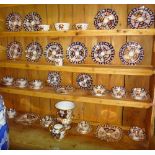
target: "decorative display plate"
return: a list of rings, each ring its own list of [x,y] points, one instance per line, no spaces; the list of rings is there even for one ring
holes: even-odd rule
[[[122,62],[123,63],[127,65],[135,65],[139,63],[143,60],[144,54],[144,50],[143,48],[139,43],[131,41],[132,42],[128,42],[124,44],[121,48],[119,52],[119,56]]]
[[[61,80],[60,73],[58,72],[49,72],[48,75],[47,83],[51,86],[56,87],[58,87],[60,84]]]
[[[54,125],[54,124],[56,120],[51,116],[48,115],[44,116],[44,117],[40,119],[40,124],[44,127],[46,128],[52,125]]]
[[[57,56],[58,57],[63,57],[63,49],[61,45],[61,44],[54,42],[49,43],[47,46],[46,46],[44,54],[47,61],[47,62],[54,63]]]
[[[131,28],[136,29],[143,29],[148,28],[152,25],[153,25],[155,19],[154,14],[150,9],[143,6],[141,7],[132,9],[128,16],[128,24],[129,24]]]
[[[96,137],[107,142],[114,142],[118,141],[122,138],[123,134],[123,133],[122,129],[116,126],[106,124],[104,125],[99,125],[96,130]]]
[[[94,20],[94,25],[96,28],[97,29],[101,29],[99,30],[106,29],[114,29],[118,23],[118,16],[114,10],[107,8],[109,9],[104,9],[99,11],[95,17]]]
[[[77,77],[76,81],[80,88],[87,89],[91,89],[93,82],[92,77],[88,74],[79,74]]]
[[[78,64],[83,63],[86,58],[88,53],[87,50],[86,46],[82,43],[80,42],[74,42],[68,47],[66,56],[70,62],[74,64]]]
[[[8,59],[13,59],[14,60],[19,59],[22,55],[22,47],[20,42],[15,41],[10,43],[9,43],[7,47],[7,55]]]
[[[27,114],[23,114],[17,117],[15,120],[17,123],[20,123],[24,125],[30,125],[39,119],[39,116],[33,113],[25,113]]]
[[[41,45],[37,42],[33,42],[29,44],[26,49],[26,55],[27,61],[35,62],[39,61],[40,57],[42,56],[43,50]]]
[[[72,86],[68,85],[64,86],[59,86],[56,88],[56,92],[60,94],[68,94],[72,92],[73,92],[74,88]]]
[[[22,20],[21,16],[17,13],[11,13],[7,16],[6,21],[6,26],[8,30],[9,31],[16,32],[21,30],[22,28]]]
[[[115,51],[113,47],[110,43],[106,42],[100,42],[98,43],[93,47],[92,51],[91,56],[94,62],[101,64],[106,64],[110,63],[113,59],[114,57]]]
[[[144,88],[133,88],[131,92],[131,97],[136,100],[148,100],[150,97],[149,92],[148,94],[148,90],[147,92]]]
[[[133,139],[135,141],[143,141],[146,137],[145,130],[140,128],[136,126],[135,126],[131,128],[130,127],[129,133],[129,137]]]
[[[35,12],[30,12],[32,13],[27,14],[24,19],[23,28],[24,26],[25,31],[39,31],[40,30],[40,26],[38,25],[41,25],[42,21],[42,20],[39,14]]]

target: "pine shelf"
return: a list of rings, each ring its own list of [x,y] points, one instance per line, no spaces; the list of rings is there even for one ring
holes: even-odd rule
[[[138,108],[142,108],[146,109],[152,106],[151,101],[152,100],[146,101],[137,101],[130,98],[132,97],[127,96],[125,99],[121,100],[116,99],[110,96],[112,95],[108,94],[106,96],[102,97],[98,97],[92,96],[89,92],[78,89],[76,89],[73,93],[65,95],[55,93],[50,87],[44,87],[43,89],[37,90],[28,89],[23,89],[11,87],[5,87],[1,86],[0,88],[0,92],[2,93],[6,93],[20,95],[24,95],[28,96],[45,98],[52,99],[63,100],[67,100],[77,102],[81,102],[93,104],[111,105],[114,106],[131,107]]]
[[[142,66],[144,65],[138,66],[134,66],[116,65],[90,65],[86,64],[82,65],[66,65],[59,67],[61,66],[56,66],[48,64],[40,64],[39,62],[37,63],[31,63],[15,61],[1,61],[0,64],[0,68],[9,68],[20,69],[29,70],[48,71],[56,71],[67,72],[84,73],[101,74],[105,74],[124,75],[135,75],[146,76],[150,76],[154,74],[155,72],[152,66]]]
[[[155,34],[155,29],[113,29],[109,30],[88,30],[82,31],[76,30],[62,31],[64,32],[53,30],[46,32],[41,31],[31,32],[22,31],[20,32],[0,32],[0,37],[73,37],[77,36],[82,37],[90,37],[107,36],[143,36],[141,35],[150,36],[154,36]]]

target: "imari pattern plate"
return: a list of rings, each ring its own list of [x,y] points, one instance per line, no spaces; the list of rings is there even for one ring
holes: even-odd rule
[[[83,43],[79,42],[74,42],[68,47],[66,56],[70,62],[74,64],[78,64],[83,63],[86,58],[88,53],[87,54],[87,49],[85,45]]]
[[[155,19],[154,14],[150,9],[143,6],[141,7],[132,9],[128,16],[128,24],[131,28],[136,29],[143,29],[148,28],[153,24]]]
[[[79,74],[77,77],[76,81],[80,88],[85,89],[91,89],[93,84],[93,82],[92,77],[88,74]]]
[[[24,19],[23,28],[24,26],[25,31],[39,31],[40,29],[39,25],[41,25],[42,21],[42,20],[39,14],[35,12],[30,12],[32,13],[27,14]]]
[[[106,29],[113,29],[117,26],[118,22],[118,16],[114,10],[107,8],[109,9],[104,9],[99,11],[97,14],[94,19],[94,25],[96,28],[97,29],[101,29],[99,30]]]
[[[61,81],[60,73],[58,72],[49,72],[48,75],[47,83],[51,86],[55,87],[55,88],[59,86]]]
[[[29,44],[26,49],[26,55],[27,61],[36,62],[38,62],[41,56],[42,56],[43,50],[41,45],[37,42],[33,42]]]
[[[54,42],[49,43],[47,46],[46,46],[44,54],[47,61],[47,62],[52,63],[54,63],[56,57],[63,57],[63,49],[61,45],[61,44]]]
[[[93,48],[92,51],[91,56],[94,62],[101,64],[108,64],[112,61],[114,57],[115,51],[113,47],[110,43],[106,42],[101,42],[97,43]]]
[[[19,59],[22,55],[22,47],[20,42],[14,41],[15,42],[10,42],[7,47],[7,51],[6,49],[7,53],[7,58],[12,60],[13,59],[14,60]]]
[[[6,21],[6,26],[8,30],[9,31],[16,32],[21,30],[22,28],[22,20],[21,16],[17,13],[11,13],[7,16]]]
[[[107,142],[114,142],[118,141],[122,138],[123,134],[123,133],[122,129],[116,126],[111,125],[107,124],[103,125],[99,125],[96,130],[96,137]]]
[[[123,64],[130,65],[135,65],[139,63],[143,60],[144,55],[144,51],[142,47],[139,43],[132,41],[130,42],[128,42],[124,44],[121,48],[119,52],[119,56]]]

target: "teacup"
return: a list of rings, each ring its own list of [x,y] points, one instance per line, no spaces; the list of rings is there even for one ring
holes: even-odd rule
[[[39,80],[34,80],[30,82],[30,87],[32,87],[34,89],[38,89],[42,88],[42,86],[43,82]]]
[[[25,87],[27,84],[28,83],[26,79],[22,78],[21,79],[17,79],[16,82],[19,87]]]
[[[126,92],[125,88],[122,86],[116,86],[112,88],[112,93],[113,97],[117,98],[121,98],[125,96]]]
[[[93,85],[93,90],[92,91],[95,96],[103,96],[106,92],[106,88],[102,85],[95,85],[94,87]]]
[[[65,135],[65,131],[66,131],[64,126],[61,124],[55,124],[55,125],[50,127],[50,131],[52,135],[55,139],[59,140],[63,139]]]
[[[86,23],[79,23],[75,24],[75,29],[78,30],[87,30],[88,28],[88,24]]]
[[[91,127],[89,123],[86,121],[83,121],[79,122],[77,127],[77,131],[82,134],[86,134],[91,131]]]
[[[70,24],[68,23],[55,23],[55,29],[58,31],[68,31],[70,26]]]
[[[40,30],[45,31],[49,31],[50,27],[50,25],[39,25]]]
[[[12,85],[14,78],[10,76],[6,76],[2,78],[2,82],[6,85]]]
[[[7,110],[8,119],[9,117],[10,119],[15,117],[16,115],[16,110],[11,108]]]
[[[134,99],[139,100],[146,99],[148,95],[148,92],[143,88],[133,88],[131,94]]]

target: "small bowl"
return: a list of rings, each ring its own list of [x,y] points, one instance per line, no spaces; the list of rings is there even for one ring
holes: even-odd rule
[[[92,94],[95,96],[101,96],[105,95],[106,91],[106,88],[102,85],[94,85],[93,87]]]
[[[112,96],[116,98],[121,98],[125,97],[126,93],[126,91],[124,87],[122,86],[116,86],[112,88]]]
[[[131,92],[131,96],[136,100],[142,100],[150,98],[149,97],[149,95],[147,91],[143,88],[133,88]]]
[[[70,27],[70,23],[55,23],[55,29],[58,31],[68,31]]]
[[[41,89],[43,86],[43,82],[40,80],[34,80],[30,82],[30,88],[35,89]]]
[[[80,123],[79,121],[77,128],[77,132],[79,132],[81,134],[86,134],[90,132],[91,131],[91,127],[89,123],[86,121],[81,121]]]
[[[9,119],[11,119],[15,117],[16,115],[16,110],[11,108],[9,109],[7,109],[7,115]]]
[[[88,24],[86,23],[79,23],[75,24],[75,29],[78,30],[87,30],[88,28]]]
[[[56,119],[52,118],[52,116],[47,115],[45,116],[40,120],[40,124],[44,127],[47,128],[51,125],[53,124],[54,126],[55,120]]]
[[[49,31],[50,29],[50,25],[39,25],[40,30],[43,31]]]
[[[137,141],[141,141],[145,140],[146,136],[145,131],[145,129],[142,129],[136,126],[135,126],[131,128],[130,127],[129,133],[129,137],[133,139],[131,140]]]
[[[19,78],[21,79],[17,79],[15,82],[15,85],[20,88],[24,88],[28,85],[28,81],[26,79],[22,78]]]
[[[6,76],[2,78],[2,81],[4,85],[12,85],[13,83],[14,78],[10,76]]]

